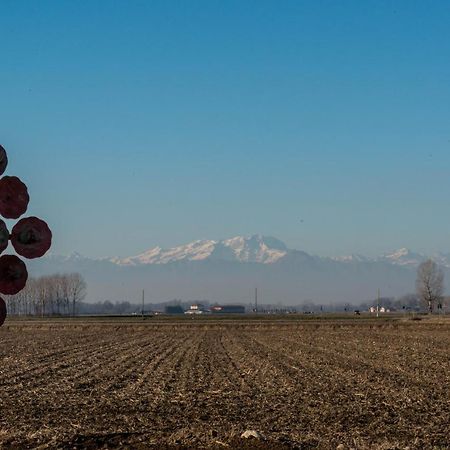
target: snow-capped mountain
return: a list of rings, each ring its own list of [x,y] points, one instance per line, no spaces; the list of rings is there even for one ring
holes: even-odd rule
[[[333,257],[329,258],[335,261],[342,262],[354,263],[357,262],[367,262],[373,260],[369,258],[362,255],[356,254],[350,254],[352,255],[348,255]]]
[[[298,250],[289,249],[282,241],[273,237],[257,235],[247,237],[239,236],[223,240],[198,240],[187,244],[165,249],[158,246],[150,249],[136,256],[122,258],[116,257],[103,259],[121,266],[133,266],[155,264],[167,264],[180,261],[194,261],[217,260],[247,263],[255,263],[270,264],[278,261]],[[332,261],[346,263],[361,263],[380,262],[407,267],[416,267],[430,257],[405,248],[401,248],[394,251],[385,253],[378,257],[372,258],[357,254],[324,258]],[[450,254],[439,253],[431,256],[438,264],[450,268]],[[78,258],[82,256],[75,254]]]
[[[48,255],[40,260],[32,260],[27,263],[31,276],[51,275],[55,273],[80,272],[88,284],[88,300],[120,300],[138,297],[144,288],[154,300],[181,298],[206,299],[222,302],[243,302],[252,298],[256,286],[266,301],[283,302],[287,304],[297,304],[303,300],[328,301],[355,301],[372,298],[380,287],[382,295],[395,296],[414,291],[417,265],[429,257],[406,249],[401,249],[371,258],[358,255],[331,258],[314,256],[302,251],[288,248],[284,243],[273,237],[255,235],[247,237],[239,236],[223,240],[201,240],[167,249],[156,247],[133,257],[91,259],[75,253],[68,256]],[[450,254],[442,253],[430,256],[444,268],[446,280],[450,279]]]
[[[400,249],[390,252],[385,253],[379,257],[371,258],[363,256],[358,254],[354,255],[331,257],[332,260],[345,263],[377,262],[386,263],[399,266],[414,268],[418,267],[423,262],[430,258],[434,260],[438,264],[443,267],[450,268],[450,253],[438,253],[430,255],[426,255],[412,251],[406,248],[400,248]]]
[[[417,253],[413,252],[406,248],[401,248],[391,253],[387,253],[378,258],[379,261],[383,261],[398,265],[405,266],[410,266],[414,267],[429,258],[427,256]]]
[[[210,255],[214,249],[215,241],[209,240],[198,240],[188,244],[168,249],[164,249],[158,246],[150,249],[138,255],[121,259],[117,258],[112,261],[120,265],[156,264],[166,264],[172,262],[183,260],[188,260],[192,261],[204,259]]]
[[[258,235],[254,235],[249,237],[244,237],[240,236],[229,239],[217,241],[213,240],[199,240],[187,244],[167,249],[163,249],[158,246],[133,257],[121,258],[112,258],[110,261],[120,265],[165,264],[178,261],[200,261],[208,259],[217,259],[229,261],[262,263],[266,264],[275,262],[287,254],[288,250],[285,244],[281,241],[275,238]]]

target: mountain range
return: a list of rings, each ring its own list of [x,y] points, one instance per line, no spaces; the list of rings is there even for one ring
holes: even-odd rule
[[[276,262],[290,254],[297,252],[298,250],[288,249],[285,243],[278,239],[273,237],[257,235],[247,237],[239,236],[223,240],[198,240],[187,244],[166,249],[157,246],[135,256],[122,258],[116,257],[103,259],[122,266],[133,266],[147,264],[167,264],[175,262],[184,261],[223,260],[245,263],[257,263],[270,264]],[[450,254],[441,253],[429,256],[413,252],[406,248],[401,248],[392,252],[383,254],[378,257],[371,258],[356,254],[329,258],[334,261],[345,262],[385,262],[398,265],[416,267],[422,262],[431,257],[442,266],[450,268]]]
[[[254,288],[258,287],[263,301],[267,303],[280,303],[294,305],[307,301],[322,302],[350,302],[371,300],[379,287],[385,296],[397,296],[413,291],[417,266],[429,257],[404,248],[373,258],[357,255],[337,257],[318,257],[299,250],[290,249],[277,238],[257,235],[246,237],[239,236],[223,240],[200,240],[168,249],[154,247],[136,256],[93,259],[75,253],[69,256],[48,255],[40,260],[30,261],[30,274],[36,276],[60,272],[80,272],[88,283],[88,300],[136,301],[144,288],[149,301],[155,302],[173,299],[196,300],[206,299],[226,303],[234,302],[247,303],[253,299]],[[441,253],[431,257],[450,274],[450,254]]]

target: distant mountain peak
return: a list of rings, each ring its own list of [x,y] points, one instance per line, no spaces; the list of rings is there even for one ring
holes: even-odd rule
[[[110,261],[120,265],[163,264],[180,261],[200,261],[210,259],[220,259],[243,262],[272,263],[285,256],[288,250],[285,244],[276,238],[257,234],[250,236],[237,236],[227,239],[218,241],[214,240],[197,240],[187,244],[165,249],[158,246],[150,249],[136,256],[119,259],[115,258]]]
[[[349,262],[347,263],[354,262],[366,262],[371,260],[369,258],[359,254],[349,254],[351,255],[346,255],[334,257],[331,258],[332,260],[340,262]]]
[[[222,241],[221,242],[225,247],[229,247],[235,253],[236,259],[242,262],[250,262],[271,263],[276,261],[286,255],[288,249],[283,242],[273,237],[267,236],[263,236],[258,234],[246,237],[239,236]]]
[[[66,258],[68,260],[73,260],[71,261],[80,260],[86,259],[86,257],[75,251],[74,251],[67,255]]]
[[[409,248],[401,248],[389,253],[388,252],[378,259],[388,261],[394,264],[406,266],[414,266],[418,265],[427,258],[421,254],[412,252]]]
[[[393,252],[385,254],[384,256],[386,257],[390,257],[394,258],[397,257],[401,257],[406,256],[412,253],[411,250],[405,247],[404,247],[393,251]]]

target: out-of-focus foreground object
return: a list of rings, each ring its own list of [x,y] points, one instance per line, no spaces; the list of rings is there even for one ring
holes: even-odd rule
[[[10,234],[4,221],[0,219],[0,253],[7,249],[9,239],[17,254],[29,259],[41,257],[48,251],[51,245],[52,234],[46,222],[36,217],[27,217],[18,221]],[[17,176],[4,176],[0,181],[0,215],[7,219],[17,219],[27,211],[30,198],[27,187]],[[25,287],[28,277],[28,272],[25,264],[17,255],[1,255],[0,260],[0,294],[13,295],[18,293]],[[0,145],[0,176],[4,173],[8,164],[8,158],[5,148]],[[6,302],[0,297],[0,326],[4,323],[7,313]]]

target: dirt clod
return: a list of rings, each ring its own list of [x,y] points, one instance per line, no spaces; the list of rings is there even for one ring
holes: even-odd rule
[[[264,436],[262,434],[255,430],[247,430],[241,434],[241,438],[247,439],[251,438],[253,439],[264,440]]]

